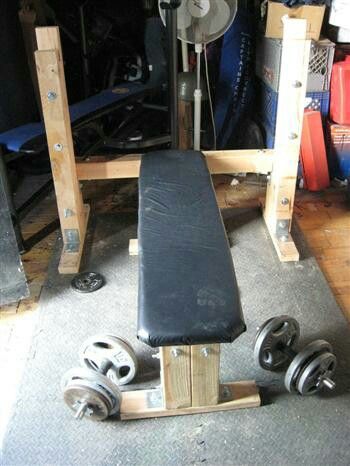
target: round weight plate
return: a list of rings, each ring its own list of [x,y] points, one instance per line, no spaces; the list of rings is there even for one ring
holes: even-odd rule
[[[125,340],[119,337],[112,335],[97,335],[88,339],[83,345],[80,351],[80,362],[87,368],[100,371],[107,360],[111,365],[106,374],[108,378],[118,385],[124,385],[130,383],[135,377],[137,370],[137,359],[134,351],[130,344]]]
[[[61,379],[61,388],[63,392],[69,387],[82,385],[103,394],[110,402],[111,406],[109,415],[113,415],[120,411],[119,410],[121,401],[121,393],[118,387],[107,377],[93,370],[78,367],[80,368],[74,368],[68,371]]]
[[[304,369],[305,363],[316,355],[326,352],[332,352],[332,347],[327,341],[323,340],[315,340],[309,344],[298,353],[292,361],[287,370],[284,381],[286,387],[289,392],[297,391],[296,384],[300,372]]]
[[[264,369],[272,371],[283,367],[289,362],[290,358],[282,349],[293,350],[298,341],[300,333],[300,330],[298,322],[294,318],[284,315],[267,320],[259,330],[255,340],[254,351],[254,357],[258,364]]]
[[[93,272],[85,272],[78,274],[72,279],[71,284],[72,288],[76,291],[83,293],[88,293],[96,291],[103,286],[105,282],[104,278],[101,274]]]
[[[296,385],[299,393],[304,396],[311,395],[319,391],[323,386],[322,380],[326,378],[332,379],[337,363],[335,355],[329,352],[325,352],[314,357],[303,369],[300,374]]]
[[[64,400],[68,407],[73,410],[76,414],[81,406],[85,403],[87,406],[85,415],[89,419],[95,421],[101,421],[105,419],[110,415],[111,409],[110,401],[101,391],[96,389],[96,387],[93,388],[82,381],[69,384],[64,391]]]

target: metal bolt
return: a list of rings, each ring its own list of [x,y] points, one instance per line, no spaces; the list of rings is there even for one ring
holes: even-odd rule
[[[295,88],[299,88],[302,87],[302,83],[300,81],[296,80],[292,82],[292,86]]]
[[[176,358],[180,356],[181,354],[181,350],[177,348],[173,348],[171,351],[173,357]]]
[[[61,152],[63,149],[63,145],[61,143],[58,143],[54,144],[54,150],[58,152]]]
[[[81,403],[74,417],[79,420],[83,419],[84,415],[85,415],[88,408],[88,403],[86,402],[82,402],[84,403]]]
[[[298,135],[295,133],[292,132],[288,134],[290,135],[288,136],[290,140],[293,140],[298,138]]]
[[[334,389],[336,385],[335,382],[327,377],[323,377],[325,378],[321,378],[320,383],[321,383],[327,387],[327,388],[332,390]]]
[[[52,91],[50,91],[47,93],[47,97],[49,101],[54,101],[57,97],[57,96],[56,92]]]
[[[280,220],[278,223],[279,228],[286,228],[288,225],[288,221],[286,220]]]
[[[64,217],[66,218],[70,217],[74,215],[74,213],[71,209],[67,208],[65,208],[64,211]]]
[[[201,354],[205,357],[207,358],[208,357],[210,352],[209,348],[205,347],[201,349]]]
[[[289,236],[287,235],[282,235],[279,239],[283,242],[287,242],[289,238]]]
[[[286,197],[285,197],[281,199],[281,204],[284,205],[288,205],[289,203],[289,199]]]

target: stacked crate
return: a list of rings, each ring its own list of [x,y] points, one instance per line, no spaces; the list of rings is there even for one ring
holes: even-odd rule
[[[256,58],[257,92],[257,117],[258,121],[263,128],[266,136],[266,147],[270,148],[274,147],[276,125],[278,98],[278,92],[282,52],[282,40],[262,37],[258,40]],[[305,109],[319,110],[325,122],[329,110],[330,90],[330,83],[334,52],[334,44],[330,41],[325,39],[318,41],[312,41],[311,45],[307,86],[307,90],[305,102]]]

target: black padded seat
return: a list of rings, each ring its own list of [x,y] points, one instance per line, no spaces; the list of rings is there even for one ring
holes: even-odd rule
[[[217,203],[211,177],[204,157],[201,152],[168,150],[149,153],[142,156],[141,168],[139,180],[139,218],[138,235],[139,257],[138,338],[151,347],[219,343],[231,342],[245,331],[238,290],[231,254],[222,219]]]

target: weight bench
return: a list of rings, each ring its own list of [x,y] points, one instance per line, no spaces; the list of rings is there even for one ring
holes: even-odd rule
[[[203,153],[192,151],[159,151],[146,154],[142,158],[139,182],[139,225],[138,230],[139,252],[139,272],[138,339],[152,347],[160,347],[162,389],[123,391],[120,414],[121,419],[130,419],[188,414],[260,406],[260,398],[254,382],[240,382],[219,385],[220,343],[232,343],[245,329],[235,274],[231,254],[208,168]]]

